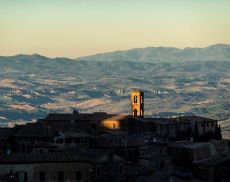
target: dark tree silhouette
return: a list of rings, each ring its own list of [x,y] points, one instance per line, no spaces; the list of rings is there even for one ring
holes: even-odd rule
[[[217,123],[216,122],[215,135],[215,139],[217,140],[221,140],[222,139],[221,128],[219,124],[219,127]]]
[[[194,134],[193,138],[194,136],[194,141],[199,141],[199,134],[198,123],[196,121],[195,125],[195,129]]]

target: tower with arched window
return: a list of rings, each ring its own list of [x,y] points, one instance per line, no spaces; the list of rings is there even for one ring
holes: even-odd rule
[[[133,90],[131,93],[131,115],[140,117],[144,117],[144,92],[143,92],[139,90]]]

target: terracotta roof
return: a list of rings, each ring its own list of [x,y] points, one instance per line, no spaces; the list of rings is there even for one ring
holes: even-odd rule
[[[217,155],[206,159],[204,159],[194,162],[195,165],[212,166],[226,162],[230,161],[230,155],[228,154],[219,154],[221,155]]]
[[[68,152],[57,152],[53,153],[18,153],[9,155],[3,154],[0,155],[0,164],[6,163],[10,163],[14,164],[19,163],[49,163],[68,162],[74,162],[78,161],[78,162],[82,161],[87,161],[88,159],[83,156]]]
[[[77,130],[72,129],[70,130],[65,131],[65,133],[64,133],[66,138],[71,137],[91,137],[91,135],[90,135],[85,132]]]
[[[164,125],[171,125],[176,124],[178,123],[174,121],[176,120],[169,118],[145,118],[146,123],[147,122],[151,122]]]
[[[7,139],[14,134],[17,130],[17,128],[0,128],[0,140],[6,140]]]
[[[210,122],[217,121],[209,118],[207,118],[196,116],[181,116],[183,117],[173,118],[145,118],[145,121],[148,122],[152,122],[162,124],[176,124],[177,122],[181,123],[198,122]]]
[[[46,153],[17,153],[8,155],[4,154],[0,154],[0,164],[9,164],[7,163],[15,164],[19,163],[23,164],[36,163],[60,163],[67,162],[65,163],[80,162],[84,162],[97,161],[102,157],[107,155],[108,153],[107,151],[99,149],[94,149],[80,148],[82,149],[77,149],[73,150],[60,152]]]
[[[54,137],[55,135],[55,131],[52,130],[51,127],[44,124],[32,123],[31,124],[27,124],[20,129],[20,130],[16,132],[15,136],[18,137],[23,137],[21,136],[30,137]]]
[[[44,120],[55,121],[67,121],[74,120],[73,114],[71,113],[51,113],[47,115],[44,119]]]
[[[177,118],[180,120],[186,120],[192,122],[211,122],[216,121],[216,120],[208,118],[197,116],[184,116]]]
[[[61,113],[51,113],[46,116],[43,120],[44,121],[69,121],[73,120],[80,121],[87,121],[85,120],[92,121],[98,121],[111,117],[115,116],[115,114],[108,114],[104,112],[97,112],[93,113]]]
[[[77,116],[77,121],[82,121],[86,120],[91,121],[100,121],[105,119],[110,118],[114,116],[116,116],[116,114],[109,114],[102,112],[97,112],[95,113],[79,113]]]

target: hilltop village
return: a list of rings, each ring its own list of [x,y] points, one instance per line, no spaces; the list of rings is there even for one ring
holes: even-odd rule
[[[129,115],[111,114],[102,112],[90,113],[80,113],[76,110],[71,113],[51,113],[42,119],[38,119],[35,123],[28,123],[25,125],[17,125],[12,128],[0,128],[0,182],[78,182],[99,181],[103,182],[112,181],[116,182],[127,181],[141,182],[146,181],[168,181],[172,182],[177,181],[228,181],[230,178],[230,141],[222,138],[221,129],[216,120],[195,116],[186,116],[175,118],[148,118],[144,117],[144,93],[138,90],[134,90],[131,94],[131,111]]]

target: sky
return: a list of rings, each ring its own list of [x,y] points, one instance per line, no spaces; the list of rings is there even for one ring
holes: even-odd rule
[[[143,47],[156,47],[160,46],[184,48],[187,47],[204,47],[219,43],[230,44],[230,0],[0,0],[0,55],[32,54],[35,53],[50,57],[67,57],[72,58],[99,53]]]

